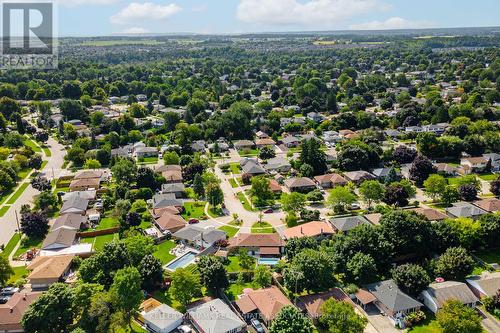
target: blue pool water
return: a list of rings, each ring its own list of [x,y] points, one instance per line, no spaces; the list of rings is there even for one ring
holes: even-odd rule
[[[279,260],[278,258],[259,258],[258,260],[258,264],[264,265],[273,266],[277,264]]]
[[[193,252],[188,252],[182,256],[167,265],[166,268],[173,271],[177,269],[178,268],[182,268],[187,266],[193,262],[195,258],[196,254]]]

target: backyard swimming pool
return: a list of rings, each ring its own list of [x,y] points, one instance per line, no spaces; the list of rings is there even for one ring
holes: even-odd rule
[[[187,266],[193,262],[197,254],[193,252],[189,252],[173,261],[166,266],[166,268],[172,271],[176,270],[178,268],[182,268]]]
[[[277,258],[262,258],[262,257],[258,259],[258,264],[261,265],[265,265],[272,266],[276,265],[279,261],[279,259]]]

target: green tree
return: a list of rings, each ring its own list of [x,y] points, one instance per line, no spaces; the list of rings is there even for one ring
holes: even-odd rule
[[[169,152],[165,152],[163,155],[163,160],[164,158],[165,165],[178,165],[179,163],[180,158],[176,151],[170,151]]]
[[[212,207],[216,207],[224,202],[224,196],[219,184],[213,183],[208,183],[206,187],[206,197],[208,202]]]
[[[287,257],[290,261],[298,254],[305,249],[312,249],[316,250],[319,246],[318,242],[315,238],[311,237],[293,237],[295,238],[288,239],[285,245],[285,252]]]
[[[462,217],[460,218],[452,219],[448,219],[444,222],[449,225],[450,225],[455,234],[459,237],[460,245],[466,249],[473,250],[480,246],[482,241],[483,233],[482,226],[480,221],[469,218]]]
[[[23,327],[26,332],[50,333],[59,332],[64,332],[73,324],[75,316],[75,311],[73,306],[74,302],[74,296],[69,286],[63,283],[55,283],[50,286],[48,290],[35,300],[28,308],[24,314],[21,321]]]
[[[352,203],[356,201],[356,195],[352,193],[348,187],[342,186],[338,186],[333,189],[330,192],[327,199],[327,204],[333,211],[337,213],[341,213],[345,211],[347,206]]]
[[[281,202],[283,210],[287,212],[296,212],[300,211],[305,207],[306,201],[306,197],[303,193],[293,192],[289,194],[287,193],[283,193],[281,197]]]
[[[143,295],[141,289],[141,276],[136,267],[127,267],[117,271],[113,278],[113,282],[110,288],[110,291],[112,302],[115,308],[123,313],[127,321],[129,323],[133,315],[138,309],[140,304],[143,299]]]
[[[446,179],[442,176],[437,174],[432,174],[423,182],[424,188],[426,193],[435,201],[437,197],[441,196],[445,190],[447,183]]]
[[[441,201],[444,205],[449,206],[451,206],[451,204],[460,200],[460,194],[455,186],[447,185],[449,186],[446,186],[441,194]]]
[[[270,182],[268,178],[261,176],[257,177],[252,177],[251,182],[251,193],[255,200],[255,205],[260,207],[268,205],[269,201],[274,198],[274,194],[270,188]]]
[[[377,278],[377,268],[375,260],[373,259],[371,255],[358,252],[351,258],[347,262],[346,268],[347,270],[347,275],[349,279],[358,284],[364,284],[372,282]]]
[[[96,159],[87,159],[83,165],[84,169],[97,169],[101,168],[101,163]]]
[[[294,257],[289,268],[286,268],[284,272],[284,282],[288,289],[299,292],[305,290],[323,290],[332,286],[334,269],[332,258],[327,252],[309,249],[305,249]]]
[[[373,202],[379,202],[384,196],[385,188],[381,183],[376,180],[369,180],[363,182],[360,187],[359,191],[362,197],[370,208]]]
[[[399,266],[392,270],[392,277],[394,281],[399,287],[402,290],[410,295],[417,296],[425,289],[426,289],[431,280],[427,272],[420,266],[416,264],[405,264]]]
[[[462,280],[473,271],[474,266],[474,262],[473,258],[469,255],[465,249],[460,247],[453,247],[447,249],[437,260],[435,264],[435,274],[448,280]]]
[[[321,145],[319,141],[313,138],[314,139],[304,140],[301,145],[301,149],[300,160],[301,164],[307,164],[311,166],[314,172],[314,175],[324,174],[327,169],[326,156],[324,152],[320,149]]]
[[[200,275],[192,270],[188,268],[178,268],[172,273],[171,277],[172,281],[170,290],[174,298],[179,301],[184,308],[190,303],[192,299],[201,296],[201,288]]]
[[[220,288],[226,288],[229,284],[226,270],[222,263],[220,259],[214,256],[201,256],[197,264],[200,272],[202,282],[210,291],[215,292]]]
[[[12,275],[14,275],[14,271],[13,270],[9,263],[9,261],[7,257],[1,254],[0,255],[0,286],[4,286],[7,281],[9,280]]]
[[[320,308],[321,314],[319,318],[319,323],[323,326],[327,328],[329,333],[363,333],[368,321],[366,318],[356,313],[353,306],[343,301],[338,301],[332,298],[330,298],[323,303]]]
[[[197,200],[200,198],[204,197],[205,193],[205,190],[203,181],[202,177],[199,173],[195,175],[193,182],[193,190]]]
[[[254,273],[253,282],[261,288],[265,288],[270,286],[272,281],[272,273],[271,269],[267,266],[263,265],[258,265],[254,271]]]
[[[242,248],[238,251],[238,255],[237,256],[240,263],[240,266],[245,269],[250,269],[251,267],[254,263],[254,258],[248,254],[247,250],[246,250]]]
[[[311,320],[305,316],[295,307],[290,305],[291,306],[286,306],[281,309],[274,320],[273,320],[269,329],[269,333],[313,333],[313,326]]]
[[[451,300],[446,302],[441,309],[437,311],[436,317],[438,325],[441,327],[443,333],[479,333],[483,332],[481,324],[481,319],[475,309],[470,308],[456,300]]]
[[[113,176],[117,183],[127,184],[128,186],[136,181],[137,173],[137,167],[134,161],[130,159],[126,158],[120,158],[113,166],[111,169]]]
[[[163,271],[162,264],[159,259],[158,259],[151,254],[146,254],[142,259],[138,268],[141,275],[142,283],[142,288],[146,290],[151,291],[156,287],[162,283],[163,277]]]

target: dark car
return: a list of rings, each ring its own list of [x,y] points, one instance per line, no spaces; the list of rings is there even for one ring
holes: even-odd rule
[[[268,214],[273,213],[274,212],[272,208],[269,208],[265,210],[264,209],[263,213]]]
[[[251,323],[252,327],[256,330],[257,333],[264,333],[265,331],[263,326],[260,322],[260,321],[254,318],[252,320],[251,318]]]
[[[9,298],[10,297],[2,296],[0,298],[0,304],[4,304],[8,302]]]
[[[190,218],[188,221],[189,224],[195,224],[199,223],[199,220],[194,218]]]

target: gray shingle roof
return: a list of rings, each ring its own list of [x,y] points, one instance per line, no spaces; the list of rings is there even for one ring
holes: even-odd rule
[[[211,301],[195,307],[189,310],[188,313],[190,317],[204,332],[211,333],[217,333],[236,332],[247,325],[220,299],[215,299]]]
[[[89,200],[77,197],[73,197],[68,200],[64,202],[62,207],[61,208],[61,213],[63,213],[68,210],[76,209],[77,210],[85,211],[88,207]]]
[[[183,314],[176,310],[165,304],[161,304],[161,305],[148,312],[143,315],[143,318],[154,325],[162,330],[168,328],[173,324],[179,320],[183,318]]]
[[[481,215],[486,214],[486,211],[469,203],[465,202],[461,202],[457,203],[455,203],[452,207],[446,208],[446,212],[456,217],[473,217]]]
[[[175,198],[175,194],[173,193],[167,193],[163,194],[155,194],[153,197],[153,208],[158,208],[170,206],[182,206],[182,201],[178,199]]]
[[[439,283],[433,283],[425,290],[432,298],[439,308],[447,301],[451,299],[457,300],[465,304],[473,303],[478,301],[477,297],[476,297],[465,283],[453,281],[446,281]]]
[[[367,285],[366,289],[376,297],[383,305],[389,309],[394,312],[402,311],[415,308],[423,306],[421,305],[423,304],[419,302],[401,291],[398,287],[393,280],[387,280]]]
[[[330,221],[337,230],[345,232],[350,230],[360,225],[365,224],[371,224],[365,218],[361,216],[355,215],[356,216],[352,216],[336,218],[331,219]]]

